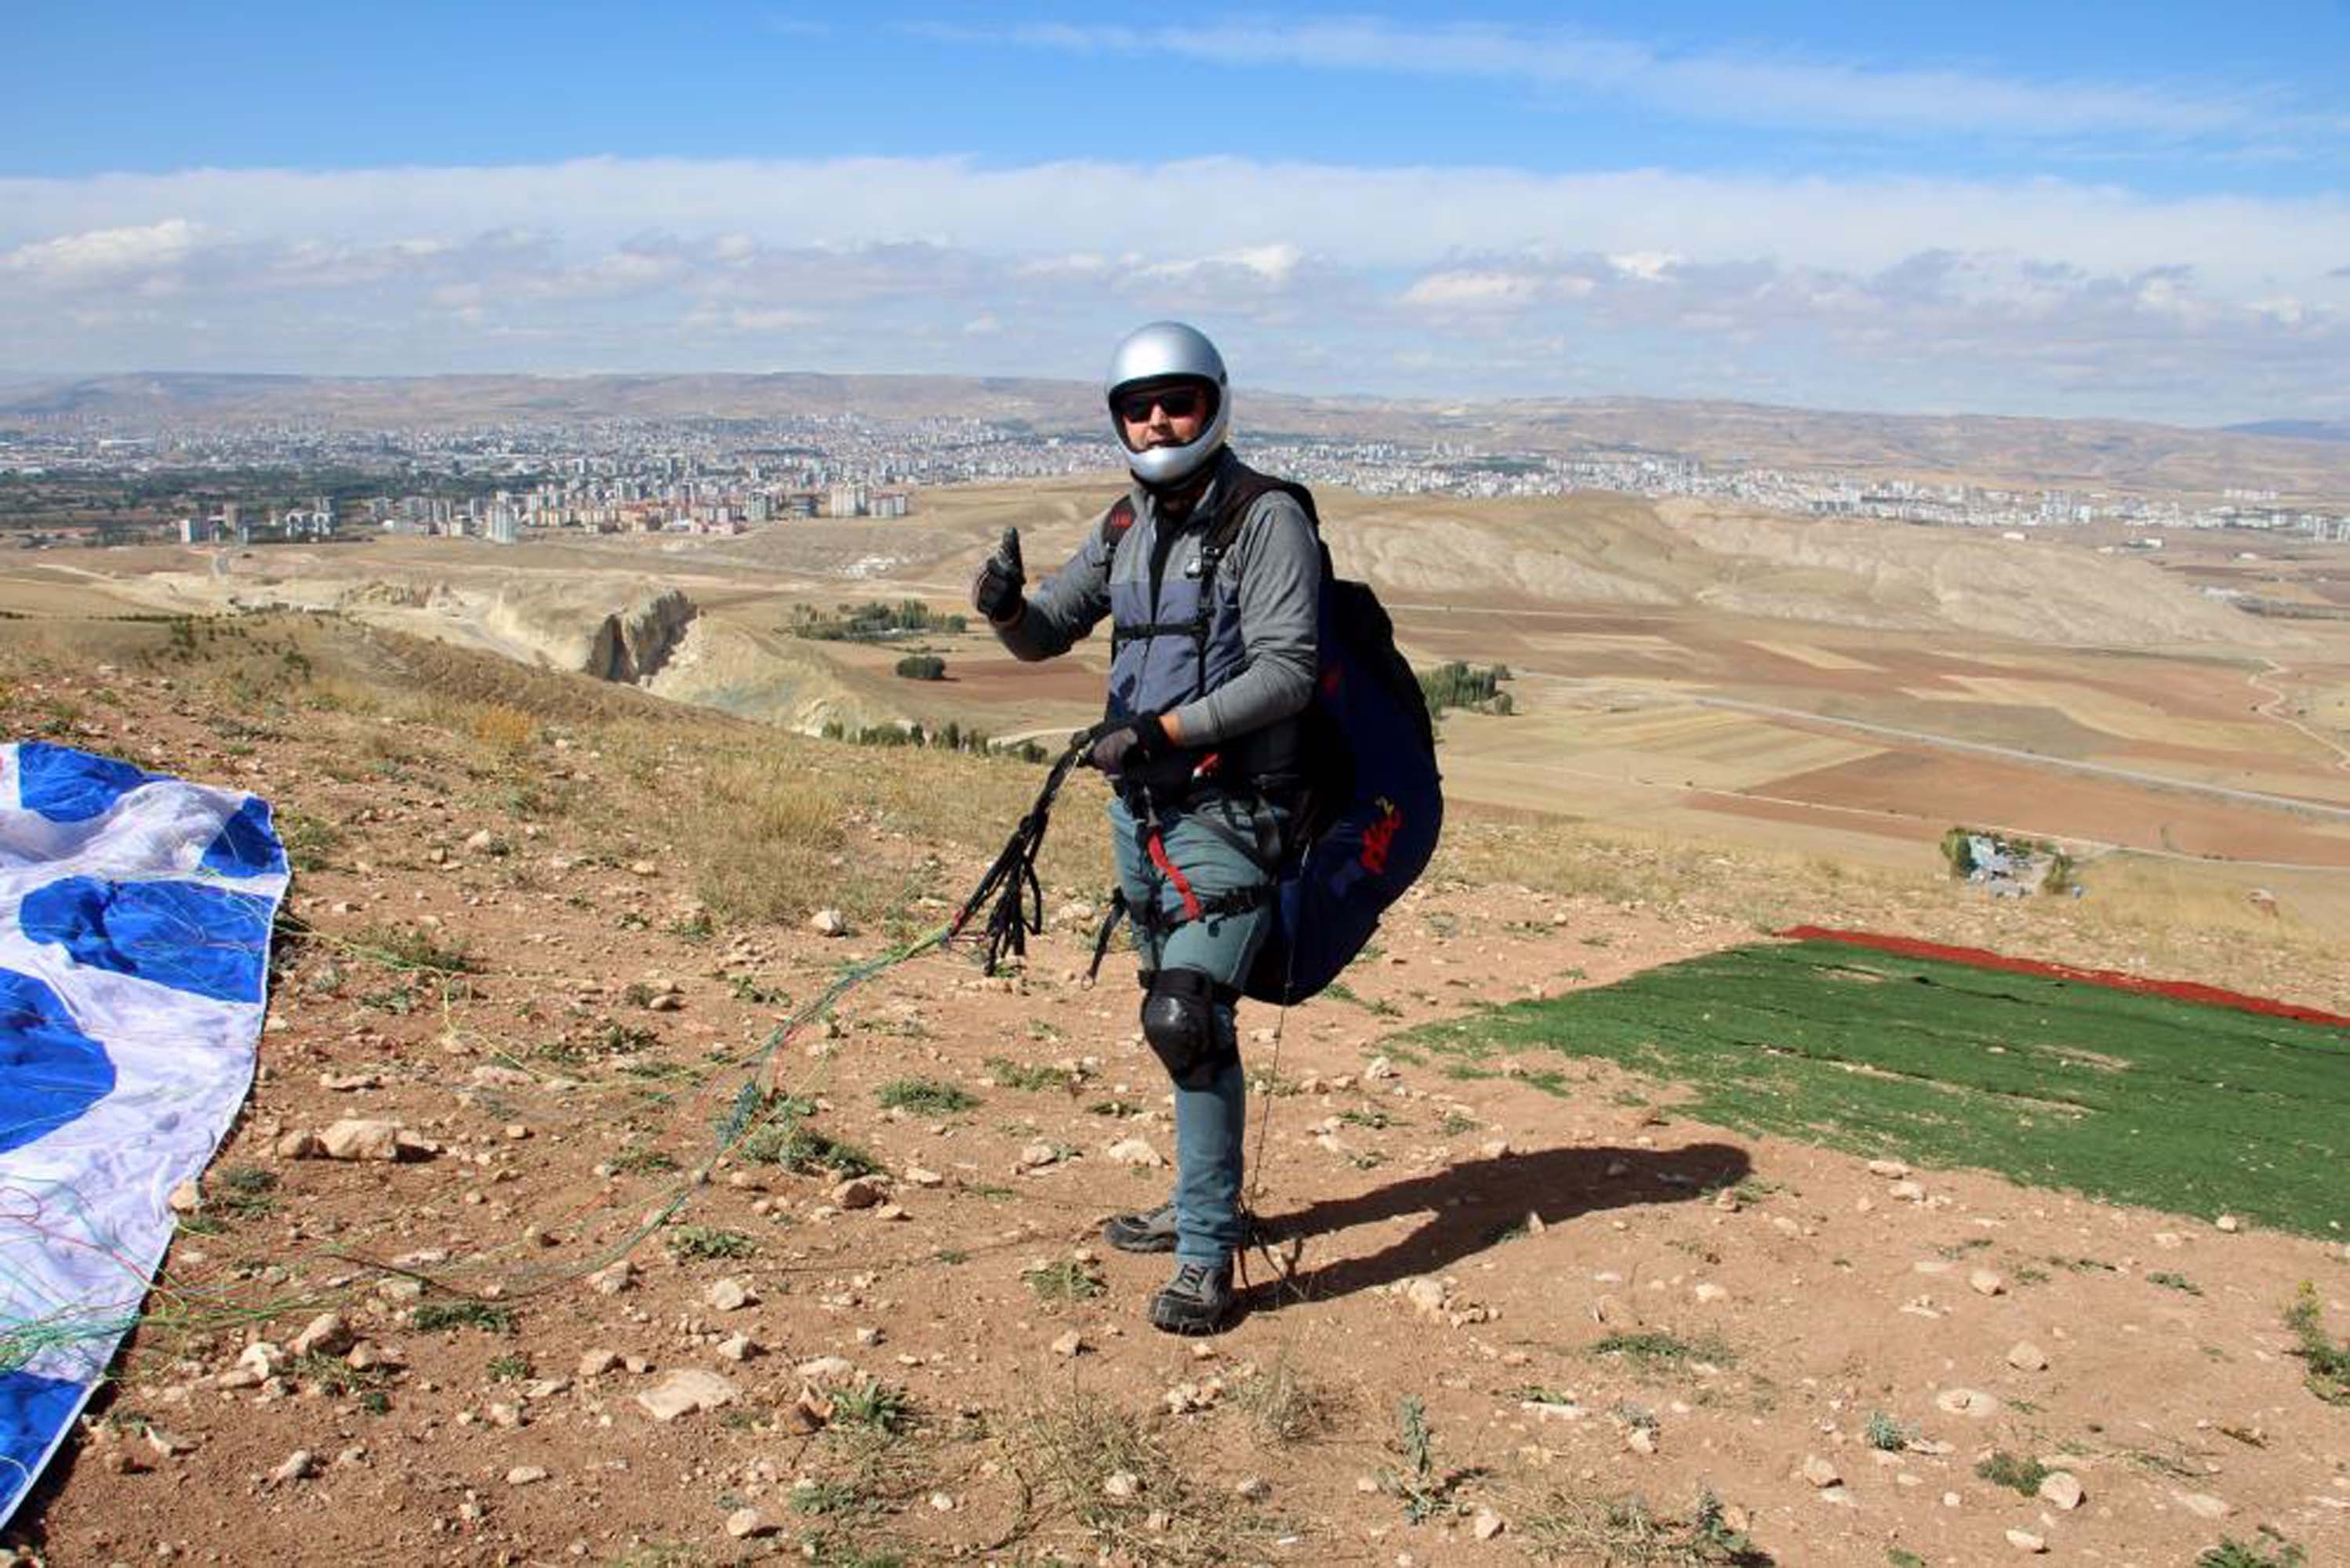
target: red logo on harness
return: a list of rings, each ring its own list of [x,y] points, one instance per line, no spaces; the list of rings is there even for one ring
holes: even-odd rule
[[[1393,838],[1402,825],[1402,815],[1391,802],[1383,798],[1378,803],[1382,814],[1365,827],[1359,861],[1365,869],[1375,875],[1384,873]]]

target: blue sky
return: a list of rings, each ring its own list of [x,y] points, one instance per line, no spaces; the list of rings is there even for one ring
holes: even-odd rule
[[[327,372],[795,369],[1088,375],[1120,326],[1160,313],[1195,317],[1226,341],[1242,379],[1295,390],[1408,395],[1712,395],[1852,408],[2104,414],[2195,421],[2350,415],[2350,5],[1588,6],[1316,10],[743,5],[83,6],[35,0],[13,15],[0,82],[0,371],[234,369]]]

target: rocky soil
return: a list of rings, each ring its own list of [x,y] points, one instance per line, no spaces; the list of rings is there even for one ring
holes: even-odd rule
[[[2350,1551],[2350,1412],[2313,1397],[2283,1316],[2306,1280],[2337,1336],[2350,1329],[2350,1258],[2343,1246],[1852,1156],[1684,1120],[1669,1086],[1550,1054],[1463,1081],[1394,1036],[1492,1001],[1591,985],[1755,935],[1729,857],[1703,898],[1603,898],[1503,881],[1435,880],[1400,907],[1342,998],[1243,1016],[1264,1248],[1250,1254],[1248,1315],[1212,1341],[1164,1338],[1140,1314],[1166,1264],[1102,1249],[1100,1220],[1165,1194],[1172,1126],[1120,961],[1085,985],[1092,888],[1061,885],[1024,971],[990,980],[955,951],[881,967],[815,1018],[806,1006],[942,919],[982,858],[873,820],[850,823],[837,863],[936,867],[908,909],[755,924],[713,912],[687,867],[703,765],[697,746],[608,720],[546,713],[510,735],[342,701],[261,719],[200,680],[128,664],[88,674],[13,652],[5,697],[11,726],[267,794],[284,815],[300,870],[249,1110],[195,1191],[149,1319],[10,1534],[19,1560],[64,1563],[948,1562],[1977,1563],[2022,1558],[2179,1565],[2226,1539],[2325,1563]],[[1089,796],[1056,831],[1097,832]]]

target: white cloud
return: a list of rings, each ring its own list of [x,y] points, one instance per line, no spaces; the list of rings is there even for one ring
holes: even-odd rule
[[[1546,291],[1544,280],[1525,273],[1479,269],[1461,269],[1434,272],[1415,281],[1400,296],[1405,305],[1447,310],[1515,310],[1538,301]]]
[[[693,368],[736,338],[786,331],[810,367],[1089,374],[1100,345],[1147,314],[1183,314],[1260,345],[1259,362],[1305,389],[1373,390],[1381,366],[1452,392],[1586,389],[1809,392],[1819,402],[1934,398],[1995,409],[2056,393],[2113,411],[2260,413],[2282,400],[2339,408],[2350,291],[2334,271],[2350,250],[2350,205],[2341,198],[2157,197],[2079,182],[1709,177],[1652,171],[1554,175],[1506,169],[1371,168],[1211,159],[1151,165],[1084,161],[987,168],[956,159],[807,161],[592,160],[529,167],[226,171],[0,181],[0,366],[82,365],[364,369]],[[1725,384],[1695,345],[1762,339],[1789,352]],[[41,301],[100,295],[143,307],[83,331]],[[661,329],[683,320],[702,335],[687,348]]]
[[[116,281],[127,274],[149,273],[183,262],[199,240],[197,227],[183,218],[171,217],[142,225],[85,230],[25,244],[0,254],[0,271],[16,274],[38,284],[68,287]]]

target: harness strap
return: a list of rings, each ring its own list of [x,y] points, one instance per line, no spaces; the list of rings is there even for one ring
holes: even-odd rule
[[[1199,901],[1197,915],[1187,912],[1180,914],[1165,913],[1128,905],[1122,916],[1146,935],[1157,936],[1172,931],[1195,920],[1212,920],[1229,915],[1243,914],[1273,901],[1275,895],[1272,888],[1261,885],[1251,889],[1237,889]]]
[[[1152,863],[1175,888],[1182,901],[1187,920],[1197,920],[1202,918],[1203,907],[1190,883],[1165,851],[1162,835],[1154,825],[1146,841],[1147,851]]]
[[[1091,961],[1087,977],[1089,984],[1096,981],[1116,929],[1122,919],[1128,917],[1130,909],[1122,886],[1113,889],[1107,913],[1096,936]]]

